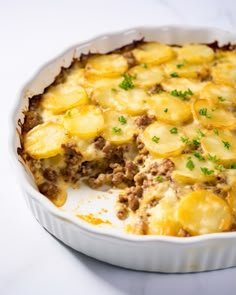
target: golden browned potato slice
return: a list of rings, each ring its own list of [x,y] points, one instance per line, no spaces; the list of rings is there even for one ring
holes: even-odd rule
[[[200,94],[200,98],[209,100],[211,102],[216,105],[219,104],[223,106],[235,106],[236,104],[236,89],[230,86],[222,84],[217,84],[210,82],[201,90]]]
[[[156,122],[147,127],[144,131],[142,139],[148,151],[155,156],[160,157],[167,157],[179,155],[183,151],[185,144],[181,139],[184,135],[181,130],[181,128],[177,128],[172,125],[167,125]]]
[[[236,125],[236,119],[232,112],[226,110],[221,106],[219,105],[215,106],[210,102],[206,99],[197,99],[192,105],[192,109],[194,117],[199,123],[202,126],[208,129],[218,128],[223,129],[234,129]]]
[[[136,78],[132,80],[134,81],[133,82],[136,87],[147,88],[152,86],[153,85],[161,83],[161,82],[164,78],[164,73],[163,69],[159,66],[147,66],[145,67],[141,65],[139,65],[130,69],[128,73],[132,76]]]
[[[127,143],[133,140],[133,135],[138,132],[137,131],[137,127],[136,126],[133,118],[125,114],[118,112],[110,110],[104,113],[104,118],[106,127],[102,133],[104,138],[108,141],[114,144],[120,144]]]
[[[212,75],[214,83],[225,84],[229,86],[235,87],[236,83],[236,65],[232,63],[228,63],[227,62],[223,63],[220,63],[218,64],[214,67],[212,67]]]
[[[135,58],[140,64],[145,63],[148,65],[151,65],[160,64],[167,61],[171,59],[175,56],[175,54],[171,47],[168,46],[164,44],[156,42],[148,42],[150,43],[145,43],[141,45],[137,48],[132,51]]]
[[[96,107],[92,105],[87,105],[83,106],[80,106],[82,107],[72,109],[68,115],[64,117],[64,125],[70,134],[79,136],[79,137],[87,139],[88,138],[92,138],[96,136],[103,130],[104,126],[104,118],[101,110]]]
[[[199,190],[189,194],[180,201],[178,211],[178,219],[182,225],[184,229],[192,235],[199,235],[226,231],[230,230],[233,221],[230,208],[224,200],[213,193],[209,191],[205,190]]]
[[[156,115],[158,121],[161,121],[165,123],[174,124],[179,125],[192,119],[192,115],[190,105],[186,102],[183,101],[179,98],[173,96],[167,93],[162,93],[151,96],[149,102],[150,106],[150,110]]]
[[[177,219],[176,212],[176,203],[171,202],[170,198],[169,200],[161,200],[158,204],[157,206],[153,207],[150,211],[150,216],[148,230],[148,234],[158,235],[173,236],[183,236],[183,231],[181,231],[182,227],[180,223]]]
[[[182,62],[178,60],[176,60],[164,64],[163,67],[165,72],[168,77],[172,77],[191,78],[196,79],[202,77],[202,78],[206,76],[207,75],[209,71],[209,67],[207,65],[203,64],[193,64],[185,62]]]
[[[24,143],[25,151],[31,156],[36,159],[40,159],[52,157],[56,155],[61,153],[62,151],[61,145],[66,142],[66,134],[64,129],[62,125],[56,123],[50,122],[46,122],[35,127],[28,132],[25,136]]]
[[[173,178],[176,180],[184,183],[189,184],[197,182],[205,182],[213,180],[216,176],[214,168],[215,168],[216,164],[210,161],[207,161],[207,157],[203,157],[205,156],[197,152],[197,155],[200,155],[202,159],[204,158],[205,160],[201,160],[192,154],[184,154],[179,157],[173,158],[173,160],[175,164],[175,169],[172,174]]]
[[[113,54],[100,55],[96,55],[89,58],[85,67],[85,74],[86,76],[107,77],[116,77],[127,71],[128,67],[128,65],[127,61],[122,55],[113,53]]]
[[[161,84],[164,89],[165,90],[171,93],[171,92],[176,90],[178,91],[182,91],[183,94],[186,91],[191,90],[192,94],[193,95],[187,95],[185,99],[190,99],[198,94],[202,89],[205,86],[206,82],[202,82],[196,79],[176,78],[171,78],[173,79],[168,79],[164,80]]]
[[[232,132],[225,130],[220,130],[217,132],[218,134],[213,133],[217,130],[215,130],[207,133],[201,140],[201,144],[203,149],[206,154],[216,155],[220,162],[224,163],[228,163],[236,161],[236,137],[234,132]]]
[[[210,47],[206,45],[196,44],[189,44],[185,45],[181,48],[180,49],[178,53],[178,58],[181,60],[188,62],[188,63],[199,64],[210,62],[214,59],[214,52]]]
[[[88,102],[88,97],[86,92],[84,88],[78,85],[70,85],[69,83],[65,83],[63,84],[59,84],[55,86],[50,87],[48,91],[42,96],[41,104],[44,109],[49,110],[56,114],[63,112],[69,109],[80,105],[85,104]]]

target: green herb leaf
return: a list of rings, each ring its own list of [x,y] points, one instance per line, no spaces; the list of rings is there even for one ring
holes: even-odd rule
[[[166,114],[168,112],[168,108],[167,107],[164,111]]]
[[[178,129],[175,127],[174,127],[169,130],[171,134],[177,134],[178,133]]]
[[[222,144],[223,143],[225,148],[227,149],[231,148],[229,147],[231,146],[229,142],[225,141],[222,140]]]
[[[218,100],[222,102],[226,100],[221,96],[218,96]]]
[[[218,160],[216,156],[217,155],[213,156],[208,153],[208,159],[213,162],[215,163],[219,161],[219,158]]]
[[[178,73],[176,72],[174,72],[169,75],[172,77],[178,77]]]
[[[141,65],[143,68],[147,68],[147,64],[146,63],[142,63]]]
[[[229,166],[230,169],[236,169],[236,163],[231,163]]]
[[[155,136],[153,136],[152,139],[153,142],[158,143],[160,139],[159,137]]]
[[[189,139],[190,138],[187,138],[181,137],[181,141],[184,143],[188,143]]]
[[[195,145],[199,145],[200,143],[198,139],[199,138],[194,138],[192,141],[193,144]]]
[[[209,170],[208,168],[204,167],[200,167],[201,170],[204,175],[210,175],[214,173],[214,170]]]
[[[185,65],[182,63],[178,64],[175,66],[179,69],[183,67]]]
[[[114,127],[113,126],[112,131],[116,133],[119,133],[123,130],[120,128]]]
[[[127,123],[127,121],[125,117],[123,116],[119,116],[118,119],[119,122],[123,125]]]
[[[219,133],[218,129],[214,129],[213,131],[215,135],[219,135]]]
[[[218,164],[220,165],[215,166],[215,169],[221,172],[222,170],[223,172],[224,166],[222,164]]]
[[[201,108],[203,109],[199,109],[198,113],[203,116],[208,117],[206,118],[211,118],[212,116],[212,115],[207,113],[207,108]]]
[[[125,73],[121,75],[123,77],[123,81],[119,84],[119,87],[127,91],[127,90],[135,88],[134,87],[134,85],[132,80],[137,78],[136,77],[135,75],[133,76],[129,74],[125,74]]]
[[[117,92],[117,89],[115,88],[111,88],[112,93],[113,92]]]
[[[188,88],[189,89],[183,92],[181,90],[179,91],[176,89],[173,90],[169,93],[173,96],[174,96],[178,97],[183,100],[185,100],[187,95],[192,96],[193,94],[193,92]]]
[[[196,131],[201,139],[203,137],[205,136],[203,132],[199,129]]]
[[[200,160],[205,160],[204,156],[201,156],[203,155],[198,152],[199,151],[194,151],[194,153],[193,153],[195,157],[199,159]]]
[[[157,177],[156,175],[155,180],[161,182],[164,180],[164,177],[160,175],[158,176]]]
[[[64,118],[72,117],[71,116],[71,111],[69,110],[65,113]]]
[[[192,160],[191,161],[191,157],[189,157],[186,164],[186,166],[191,172],[195,167],[195,166]]]

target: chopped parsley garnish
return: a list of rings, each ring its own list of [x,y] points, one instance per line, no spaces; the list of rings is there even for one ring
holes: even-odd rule
[[[147,64],[146,63],[142,63],[141,65],[143,68],[147,68]]]
[[[142,100],[143,103],[147,103],[147,100]]]
[[[211,114],[207,114],[207,108],[201,108],[203,109],[199,109],[198,113],[202,116],[205,116],[206,118],[210,118],[213,116]]]
[[[120,128],[114,127],[113,126],[112,131],[116,133],[119,133],[123,130]]]
[[[172,90],[170,93],[173,97],[174,96],[178,97],[183,100],[185,100],[187,95],[192,96],[193,94],[193,93],[188,87],[188,90],[184,91],[184,92],[180,90],[179,92],[177,89]]]
[[[178,64],[175,66],[179,69],[183,67],[185,65],[182,63]]]
[[[136,75],[133,76],[129,74],[125,74],[125,73],[121,75],[123,77],[123,81],[119,84],[119,87],[127,91],[127,90],[135,88],[134,87],[134,85],[132,80],[135,79],[136,79]]]
[[[187,160],[186,166],[191,172],[195,167],[195,166],[192,160],[191,161],[191,157],[190,156]]]
[[[115,88],[111,88],[112,93],[113,92],[117,92],[117,89]]]
[[[201,139],[203,137],[205,136],[203,132],[199,129],[196,131]]]
[[[160,139],[159,137],[155,136],[153,136],[152,139],[153,142],[158,143]]]
[[[215,135],[219,135],[219,133],[218,129],[214,129],[213,131]]]
[[[164,111],[166,114],[168,112],[168,108],[167,107]]]
[[[71,111],[69,109],[65,114],[64,118],[65,117],[66,118],[71,117]]]
[[[156,175],[155,180],[161,182],[164,180],[164,177],[160,175],[158,176],[157,177]]]
[[[230,143],[226,141],[223,141],[222,139],[222,143],[223,143],[225,148],[228,149],[230,148]]]
[[[236,163],[231,163],[229,166],[230,169],[236,169]]]
[[[119,116],[118,119],[119,122],[123,125],[127,123],[127,119],[123,116]]]
[[[219,161],[219,158],[218,160],[216,156],[217,155],[213,156],[208,153],[208,159],[213,162],[215,163]]]
[[[194,151],[194,153],[193,153],[195,157],[199,159],[200,160],[205,160],[204,156],[201,156],[203,155],[198,152],[199,151]]]
[[[214,173],[214,170],[209,170],[208,168],[204,167],[200,167],[201,170],[204,175],[210,175]]]
[[[218,164],[220,165],[215,166],[215,169],[221,172],[222,170],[223,172],[224,166],[222,164]]]
[[[174,72],[169,75],[172,77],[178,77],[178,73],[176,72]]]
[[[218,96],[218,100],[222,102],[226,100],[221,96]]]
[[[174,127],[169,130],[171,134],[177,134],[178,133],[178,129],[175,127]]]
[[[200,143],[198,139],[199,138],[194,138],[192,141],[193,144],[195,145],[199,145]]]
[[[184,143],[188,143],[189,139],[190,138],[187,138],[181,137],[181,141]]]

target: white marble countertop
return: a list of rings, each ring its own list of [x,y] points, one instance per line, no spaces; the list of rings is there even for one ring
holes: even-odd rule
[[[7,141],[10,111],[19,90],[34,72],[46,61],[61,53],[65,48],[99,34],[114,30],[119,30],[136,26],[147,25],[186,24],[212,26],[227,29],[232,31],[236,29],[236,0],[132,0],[109,1],[75,0],[58,1],[2,0],[0,4],[0,32],[1,40],[0,53],[1,102],[0,115],[0,149],[1,177],[0,194],[1,202],[0,225],[0,294],[4,295],[71,294],[100,294],[104,295],[133,294],[137,295],[142,294],[148,295],[155,294],[215,294],[235,294],[236,282],[236,268],[195,274],[166,274],[137,272],[114,267],[87,257],[68,248],[45,231],[37,222],[26,207],[16,176],[9,162]]]

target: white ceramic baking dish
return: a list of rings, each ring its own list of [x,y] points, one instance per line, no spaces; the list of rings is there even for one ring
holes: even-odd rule
[[[28,97],[42,93],[45,87],[54,81],[55,76],[60,72],[61,67],[68,67],[73,58],[79,57],[81,53],[96,52],[104,53],[143,38],[148,41],[155,40],[169,44],[180,44],[191,42],[209,43],[217,40],[219,44],[236,43],[236,35],[232,33],[218,29],[181,26],[166,26],[162,27],[142,27],[120,32],[103,35],[81,44],[74,46],[40,69],[23,89],[16,100],[11,123],[11,143],[10,150],[20,183],[23,189],[25,198],[29,207],[40,224],[61,241],[73,248],[94,258],[122,267],[138,270],[166,272],[192,272],[210,270],[236,266],[236,232],[214,234],[185,238],[181,238],[161,236],[138,236],[125,234],[122,230],[122,223],[116,220],[114,212],[114,205],[115,193],[96,192],[84,187],[80,190],[70,191],[68,200],[62,208],[55,207],[49,200],[39,193],[30,174],[25,167],[21,164],[17,154],[17,148],[20,144],[16,130],[18,120],[23,118],[22,110],[28,105]],[[106,208],[102,217],[110,221],[114,226],[97,226],[87,223],[76,216],[81,210],[87,212],[97,212],[102,208]]]

